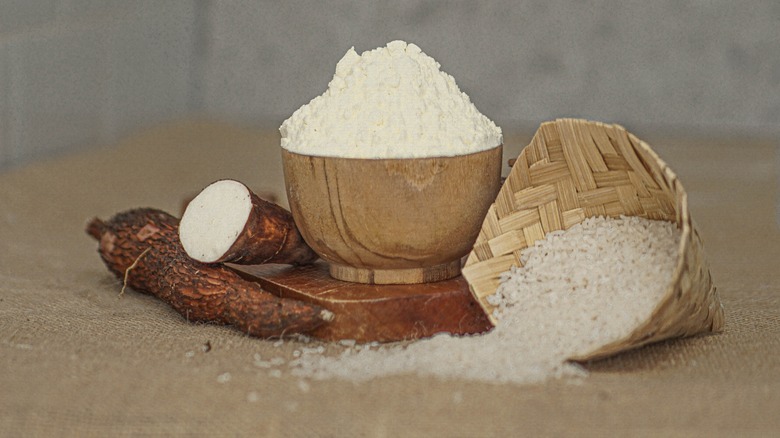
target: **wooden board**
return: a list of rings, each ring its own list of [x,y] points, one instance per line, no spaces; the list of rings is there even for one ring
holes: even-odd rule
[[[484,312],[471,295],[466,280],[461,276],[448,280],[425,284],[405,285],[375,285],[346,282],[334,279],[328,273],[327,263],[319,262],[311,266],[293,267],[285,265],[231,266],[245,276],[258,282],[268,291],[279,296],[315,303],[333,312],[335,316],[333,321],[310,334],[314,337],[325,340],[354,340],[358,342],[386,342],[408,340],[431,336],[437,333],[468,334],[479,333],[489,330],[492,326]]]

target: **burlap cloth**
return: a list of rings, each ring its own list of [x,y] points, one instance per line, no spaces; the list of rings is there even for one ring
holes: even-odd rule
[[[676,170],[689,192],[691,211],[699,226],[726,311],[726,330],[718,335],[665,342],[589,365],[591,375],[577,385],[556,380],[539,385],[499,385],[406,376],[385,378],[363,383],[301,380],[285,372],[279,377],[256,365],[254,357],[292,359],[293,346],[248,338],[226,327],[188,324],[160,301],[129,291],[119,299],[120,284],[108,274],[95,252],[95,243],[82,232],[86,220],[136,206],[154,206],[178,214],[183,198],[218,178],[238,178],[257,190],[284,192],[276,131],[240,129],[216,123],[190,122],[165,125],[126,139],[117,146],[23,167],[0,175],[0,436],[212,435],[217,436],[489,436],[544,435],[767,436],[780,433],[780,236],[775,220],[777,170],[773,143],[753,141],[681,141],[639,133]],[[515,156],[531,135],[508,136],[506,157]]]

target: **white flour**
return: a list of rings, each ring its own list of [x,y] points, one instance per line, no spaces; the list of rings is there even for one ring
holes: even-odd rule
[[[299,346],[287,364],[295,376],[318,379],[335,378],[357,381],[397,374],[411,374],[494,382],[533,383],[556,377],[585,375],[584,371],[576,365],[567,362],[567,358],[586,353],[629,334],[650,315],[672,281],[680,233],[672,223],[631,217],[618,219],[591,218],[565,232],[554,232],[523,252],[524,267],[507,272],[494,299],[498,307],[499,325],[487,334],[463,337],[455,337],[445,334],[403,345],[358,345],[343,340],[340,345]],[[257,366],[272,364],[263,360]]]
[[[352,47],[337,64],[335,73],[326,92],[300,108],[280,126],[281,146],[288,151],[309,155],[360,158],[404,158],[463,155],[493,148],[503,143],[501,129],[477,110],[467,95],[460,90],[452,77],[439,69],[440,65],[415,45],[400,41],[393,41],[386,46],[358,55]]]

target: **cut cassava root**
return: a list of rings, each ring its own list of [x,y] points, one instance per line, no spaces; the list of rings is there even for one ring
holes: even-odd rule
[[[189,258],[178,239],[178,219],[162,211],[153,209],[134,209],[116,215],[106,222],[96,218],[87,225],[86,232],[99,241],[99,254],[110,271],[130,287],[138,291],[151,294],[167,303],[189,321],[231,325],[250,335],[265,338],[279,337],[286,334],[307,333],[333,318],[332,313],[318,306],[293,300],[279,298],[265,291],[256,283],[245,280],[228,268],[217,264],[205,264]]]
[[[317,257],[313,250],[306,244],[297,228],[289,211],[273,203],[263,200],[241,183],[234,180],[221,180],[213,183],[202,190],[187,206],[182,217],[179,232],[182,245],[189,256],[196,260],[207,263],[218,262],[227,262],[250,265],[272,263],[300,265],[312,263]]]

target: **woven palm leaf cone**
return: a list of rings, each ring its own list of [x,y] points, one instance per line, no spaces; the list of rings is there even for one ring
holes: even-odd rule
[[[658,279],[671,283],[649,319],[638,326],[627,337],[570,359],[580,361],[596,359],[665,339],[721,330],[724,323],[723,309],[709,272],[700,237],[690,216],[686,192],[677,177],[650,147],[620,126],[574,119],[562,119],[542,124],[528,146],[523,149],[487,215],[476,243],[462,270],[474,295],[495,325],[497,321],[487,297],[496,292],[500,274],[519,264],[520,252],[550,231],[568,228],[591,216],[638,216],[675,222],[681,233],[677,262],[673,279]]]

